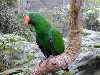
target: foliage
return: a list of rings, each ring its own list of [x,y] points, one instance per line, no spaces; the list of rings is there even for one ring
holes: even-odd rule
[[[99,9],[94,8],[96,9],[91,9],[85,10],[87,11],[82,14],[84,14],[84,18],[85,28],[89,29],[90,30],[100,31],[100,23],[99,16],[100,18],[99,12],[100,14],[100,9],[98,8]]]
[[[15,5],[16,5],[18,0],[0,0],[0,3],[4,3],[2,4],[6,3],[8,6],[15,7]]]
[[[16,8],[10,8],[13,7],[13,6],[10,7],[10,6],[6,4],[6,1],[11,1],[9,0],[4,0],[4,1],[2,0],[0,4],[0,33],[6,34],[11,33],[9,34],[13,33],[21,36],[25,38],[29,41],[35,41],[35,38],[33,34],[29,29],[30,28],[25,27],[25,25],[23,23],[23,18],[22,14],[16,14],[14,9]],[[14,0],[10,0],[12,1]]]
[[[100,48],[100,43],[99,45],[98,43],[94,45],[94,48]]]
[[[90,2],[95,3],[93,2],[100,3],[100,0],[85,0],[86,2]]]
[[[32,44],[30,43],[28,43],[25,38],[23,38],[17,35],[11,34],[6,34],[4,35],[0,35],[0,62],[1,60],[0,64],[1,66],[0,67],[0,71],[3,71],[7,69],[13,68],[17,66],[17,68],[20,64],[20,67],[23,67],[24,64],[27,64],[24,66],[28,67],[30,63],[31,66],[33,64],[31,63],[35,58],[33,50],[30,45]]]
[[[0,3],[0,32],[5,33],[3,34],[8,33],[12,33],[18,30],[18,26],[17,17],[16,17],[14,12],[13,9],[8,6],[6,5],[8,4],[4,4]]]

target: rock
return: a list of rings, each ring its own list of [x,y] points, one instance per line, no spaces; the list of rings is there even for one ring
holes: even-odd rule
[[[27,68],[32,70],[33,67],[39,62],[43,59],[45,58],[41,51],[36,43],[37,42],[27,42],[27,41],[26,39],[21,37],[17,35],[11,34],[7,34],[3,35],[0,35],[0,65],[2,65],[2,67],[0,67],[0,71],[3,71],[9,69],[18,67],[22,67]]]
[[[78,57],[76,59],[70,66],[69,68],[71,72],[72,72],[76,75],[96,75],[93,73],[96,73],[96,71],[100,70],[100,64],[99,66],[100,62],[100,48],[99,50],[89,51],[84,53],[80,53]]]
[[[90,30],[86,29],[83,29],[83,33],[84,37],[83,35],[82,40],[82,46],[95,47],[99,47],[100,43],[100,32]],[[86,35],[85,35],[84,34],[88,34]]]
[[[82,45],[80,51],[80,53],[73,63],[69,66],[70,71],[74,73],[74,75],[98,75],[95,73],[100,73],[99,69],[100,71],[100,64],[99,66],[100,62],[100,32],[93,31],[91,30],[83,29],[83,33],[87,34],[88,35],[84,35],[82,38]]]

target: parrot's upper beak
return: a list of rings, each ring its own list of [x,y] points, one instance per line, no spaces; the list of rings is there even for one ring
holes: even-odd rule
[[[30,18],[29,16],[24,16],[24,24],[27,25],[29,24]]]

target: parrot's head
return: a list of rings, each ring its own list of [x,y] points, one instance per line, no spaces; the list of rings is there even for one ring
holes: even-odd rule
[[[46,30],[48,26],[48,22],[43,15],[39,12],[30,12],[24,16],[24,22],[26,26],[29,26],[30,30],[33,30],[34,29],[41,32],[45,30],[45,28]]]
[[[29,25],[30,24],[34,26],[40,21],[42,17],[41,17],[40,13],[30,12],[28,14],[24,16],[24,23],[25,25]]]

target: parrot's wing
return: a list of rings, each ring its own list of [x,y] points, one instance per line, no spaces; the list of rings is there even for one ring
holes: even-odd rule
[[[54,49],[54,40],[55,42],[54,38],[54,34],[52,30],[50,32],[49,30],[48,37],[49,44],[52,50]]]

